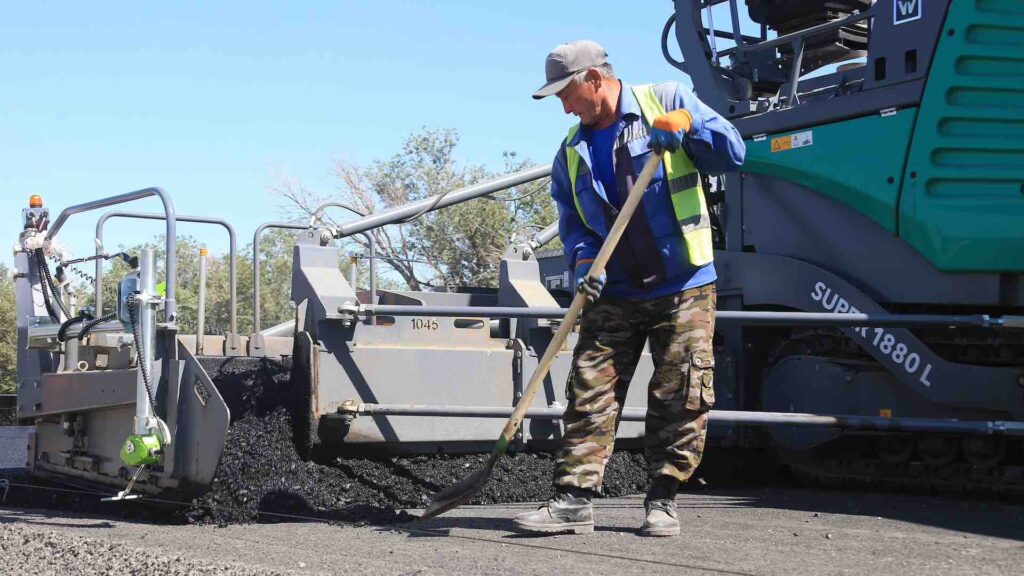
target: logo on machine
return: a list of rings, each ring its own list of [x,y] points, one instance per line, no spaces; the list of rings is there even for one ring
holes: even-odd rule
[[[895,26],[922,18],[922,5],[924,0],[893,0],[894,8],[894,18],[893,22]]]
[[[917,381],[926,388],[931,386],[930,377],[933,367],[922,355],[914,351],[917,343],[912,341],[908,344],[900,339],[910,334],[906,331],[885,329],[881,327],[853,327],[850,335],[859,341],[868,353],[885,362],[890,362],[889,367],[904,371],[909,376],[917,377]],[[858,314],[859,310],[825,283],[818,281],[810,294],[812,300],[819,303],[825,311],[839,314],[845,313]]]

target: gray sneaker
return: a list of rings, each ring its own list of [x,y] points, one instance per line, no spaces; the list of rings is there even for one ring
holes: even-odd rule
[[[514,520],[515,526],[520,529],[534,532],[549,533],[572,532],[576,534],[588,534],[594,532],[593,511],[593,506],[589,498],[577,497],[567,493],[561,492],[556,494],[536,511],[522,513],[516,516]]]
[[[680,526],[676,510],[675,500],[645,500],[646,518],[640,532],[641,536],[663,537],[680,535]]]

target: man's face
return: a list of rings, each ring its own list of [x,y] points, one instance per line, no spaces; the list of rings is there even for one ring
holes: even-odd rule
[[[562,103],[565,113],[577,116],[583,125],[591,125],[597,120],[602,108],[602,102],[599,92],[599,83],[589,80],[584,75],[584,81],[578,83],[574,81],[560,91],[556,95]]]

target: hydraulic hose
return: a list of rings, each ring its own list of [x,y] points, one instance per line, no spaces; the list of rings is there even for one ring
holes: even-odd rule
[[[45,262],[45,256],[41,248],[34,249],[34,255],[36,264],[37,274],[40,280],[40,289],[43,296],[44,304],[51,319],[55,322],[60,322],[60,315],[54,308],[49,293],[47,279],[49,275],[48,268]]]
[[[66,319],[72,317],[68,309],[65,305],[60,297],[47,263],[42,248],[37,248],[35,252],[37,265],[40,269],[42,275],[41,279],[45,279],[46,285],[49,289],[53,300],[58,306]],[[44,302],[48,298],[44,290]],[[53,320],[59,321],[59,317]]]
[[[74,325],[86,321],[93,320],[92,315],[81,313],[77,316],[69,319],[62,323],[57,333],[57,338],[58,342],[66,342],[66,334],[69,328]]]
[[[54,300],[63,314],[65,318],[70,318],[71,315],[67,306],[63,303],[48,266],[44,260],[43,265],[43,269],[48,287]]]

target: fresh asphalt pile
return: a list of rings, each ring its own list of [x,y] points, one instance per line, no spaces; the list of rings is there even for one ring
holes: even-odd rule
[[[383,459],[355,458],[333,458],[321,462],[301,458],[306,442],[304,430],[308,430],[308,406],[298,399],[309,393],[291,388],[288,364],[266,359],[236,359],[224,360],[204,359],[204,365],[231,408],[233,420],[216,477],[208,493],[194,501],[185,516],[192,522],[227,523],[282,520],[291,516],[350,522],[380,524],[408,521],[415,518],[402,509],[424,507],[432,494],[484,466],[485,455],[439,455],[394,457]],[[505,457],[495,468],[491,481],[472,503],[481,504],[542,500],[550,496],[553,462],[549,454],[521,453]],[[613,496],[642,492],[646,486],[645,460],[640,454],[625,452],[614,455],[608,467],[605,494]]]
[[[139,502],[101,503],[98,494],[12,486],[6,505],[41,507],[74,512],[98,513],[149,521],[160,521],[226,524],[253,522],[295,521],[302,518],[362,524],[390,524],[414,520],[404,509],[425,507],[433,493],[457,482],[484,465],[487,455],[419,455],[381,458],[331,457],[307,458],[311,434],[310,391],[296,389],[289,361],[255,358],[201,358],[202,363],[231,409],[232,419],[220,465],[209,491],[196,499],[153,509]],[[504,457],[495,468],[490,481],[470,504],[489,504],[544,500],[550,495],[554,460],[549,453],[518,453]],[[611,497],[644,492],[647,485],[646,464],[642,454],[623,450],[612,456],[605,473],[604,494]],[[723,458],[723,462],[745,462],[739,469],[715,463],[718,452],[700,468],[702,476],[727,479],[726,484],[734,483],[743,470],[757,469],[750,458]],[[15,476],[12,483],[42,485],[39,479]],[[700,489],[703,481],[691,482],[687,489]],[[760,468],[758,484],[766,480]]]

